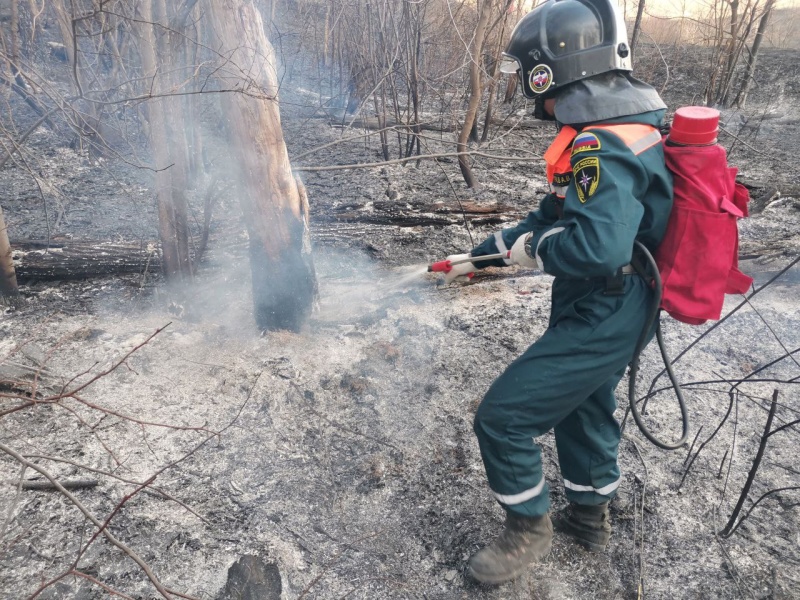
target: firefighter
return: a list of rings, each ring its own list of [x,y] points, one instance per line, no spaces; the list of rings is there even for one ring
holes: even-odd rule
[[[554,275],[548,330],[493,382],[476,412],[474,426],[491,492],[506,511],[505,527],[498,537],[469,560],[469,574],[480,582],[498,584],[513,579],[550,552],[554,527],[591,551],[604,551],[610,539],[609,504],[622,480],[616,459],[621,430],[615,418],[615,389],[624,373],[646,321],[653,297],[651,287],[631,268],[635,239],[653,252],[663,237],[672,203],[672,180],[664,162],[660,130],[666,107],[656,90],[632,77],[630,50],[622,17],[609,0],[545,0],[523,18],[513,32],[505,54],[504,71],[518,74],[524,94],[535,101],[535,116],[555,121],[559,133],[545,155],[550,191],[527,218],[514,227],[500,231],[466,254],[447,257],[452,260],[511,251],[510,258],[456,265],[448,275],[449,280],[484,267],[516,264]],[[543,478],[540,451],[534,439],[553,429],[568,505],[550,520],[547,482]]]

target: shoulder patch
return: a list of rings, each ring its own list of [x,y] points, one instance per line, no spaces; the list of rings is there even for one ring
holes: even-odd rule
[[[600,159],[597,157],[587,157],[578,161],[573,168],[574,179],[578,196],[581,203],[585,203],[597,190],[599,184],[600,172]]]
[[[572,156],[582,152],[601,150],[601,144],[596,135],[590,132],[583,132],[576,137],[573,143],[572,150]]]

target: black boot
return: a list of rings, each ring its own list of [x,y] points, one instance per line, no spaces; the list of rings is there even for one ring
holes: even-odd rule
[[[499,584],[513,579],[522,573],[530,563],[544,558],[550,551],[552,543],[553,527],[548,515],[533,517],[522,516],[507,510],[504,530],[494,542],[474,555],[469,562],[469,574],[479,582],[490,584]]]
[[[569,505],[554,515],[553,522],[554,529],[566,534],[591,552],[600,552],[604,551],[610,539],[611,529],[609,517],[608,503],[597,505],[581,505],[571,502]]]

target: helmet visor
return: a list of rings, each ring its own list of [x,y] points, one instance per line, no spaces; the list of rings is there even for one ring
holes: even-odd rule
[[[522,70],[522,66],[518,59],[510,55],[503,53],[501,57],[499,68],[501,73],[512,74],[516,73]]]

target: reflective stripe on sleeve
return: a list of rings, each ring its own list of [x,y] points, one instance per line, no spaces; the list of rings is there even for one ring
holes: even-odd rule
[[[621,481],[621,477],[616,480],[617,481],[600,488],[595,488],[591,486],[579,485],[571,482],[565,479],[564,484],[567,489],[578,492],[593,492],[602,495],[608,495],[615,491],[619,486]]]
[[[539,249],[543,241],[548,238],[565,230],[565,227],[556,227],[551,229],[542,235],[537,245],[535,255],[535,259],[538,265],[539,269],[546,272],[544,267],[543,262],[539,254]]]
[[[570,186],[557,186],[554,184],[550,184],[550,191],[560,198],[565,198],[568,190]]]
[[[643,153],[644,151],[661,142],[662,138],[660,131],[656,129],[644,137],[635,141],[629,145],[630,150],[636,155]]]
[[[605,130],[614,134],[622,140],[626,145],[635,155],[639,155],[651,147],[661,142],[662,137],[660,131],[652,126],[643,124],[619,124],[617,125],[597,125],[586,128],[585,131],[592,130]]]
[[[495,242],[498,252],[499,253],[508,254],[509,250],[506,245],[503,239],[502,235],[502,231],[497,231],[494,235]],[[511,265],[512,263],[510,259],[504,258],[503,260],[506,265]]]
[[[520,493],[512,495],[504,495],[492,492],[496,499],[502,503],[508,505],[513,505],[520,504],[538,496],[541,494],[544,488],[545,482],[543,477],[540,482],[534,487]]]

